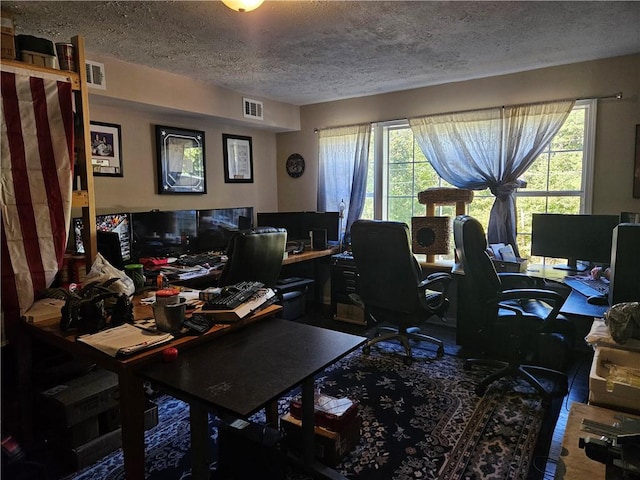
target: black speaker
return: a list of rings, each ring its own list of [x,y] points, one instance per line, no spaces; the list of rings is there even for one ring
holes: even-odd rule
[[[311,233],[312,237],[312,250],[323,250],[327,249],[327,229],[312,229]]]
[[[622,223],[613,229],[611,263],[610,267],[609,304],[614,305],[618,303],[640,301],[640,224]]]

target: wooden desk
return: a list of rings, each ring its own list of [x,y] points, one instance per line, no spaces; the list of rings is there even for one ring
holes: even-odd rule
[[[562,444],[562,450],[556,467],[555,480],[564,480],[605,479],[606,465],[588,458],[585,451],[579,447],[579,437],[596,436],[580,429],[583,418],[610,425],[617,421],[616,416],[621,415],[628,417],[634,417],[632,415],[590,405],[574,402],[571,407]]]
[[[314,376],[330,365],[365,343],[367,338],[280,319],[270,319],[224,336],[213,342],[199,347],[179,356],[178,360],[170,364],[151,365],[140,370],[140,374],[144,379],[152,381],[170,394],[189,403],[191,411],[191,422],[193,474],[193,479],[209,479],[208,442],[208,409],[220,413],[229,413],[236,417],[246,418],[287,393],[297,385],[302,384],[303,466],[312,468],[317,475],[328,478],[343,478],[334,471],[315,462],[314,433]]]
[[[340,251],[338,246],[327,249],[321,250],[306,250],[298,254],[289,254],[282,262],[283,266],[312,260],[324,257],[328,257]]]
[[[118,374],[122,433],[122,444],[126,479],[145,479],[144,444],[144,415],[145,399],[142,379],[136,373],[140,367],[160,362],[162,351],[171,346],[178,348],[181,356],[185,350],[204,344],[249,324],[274,315],[283,308],[278,305],[272,305],[259,312],[231,325],[215,325],[207,332],[198,336],[186,335],[161,345],[130,356],[114,358],[81,342],[76,342],[76,333],[66,334],[60,331],[57,320],[35,324],[25,324],[30,334],[79,358],[93,362],[100,367]],[[134,312],[135,318],[147,318],[152,316],[151,307],[137,305]]]

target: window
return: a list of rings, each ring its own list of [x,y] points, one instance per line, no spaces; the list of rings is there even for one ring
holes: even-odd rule
[[[595,100],[578,101],[563,126],[548,147],[537,159],[523,177],[528,187],[517,190],[518,247],[523,257],[530,258],[530,238],[532,213],[591,213],[591,190],[593,175],[593,162],[596,104]],[[424,215],[425,206],[418,203],[417,192],[434,187],[452,187],[437,175],[418,146],[407,121],[396,121],[375,124],[372,131],[367,184],[367,197],[362,217],[401,221],[411,225],[411,217]],[[487,228],[490,211],[494,198],[488,190],[474,192],[474,200],[468,207],[468,213],[478,219]],[[455,206],[441,206],[436,209],[436,216],[455,216]],[[542,259],[531,258],[531,263],[541,263]]]

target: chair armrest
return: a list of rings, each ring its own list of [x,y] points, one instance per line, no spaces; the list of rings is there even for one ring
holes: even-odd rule
[[[552,307],[545,319],[545,321],[556,318],[559,313],[560,309],[564,303],[565,297],[556,292],[551,290],[525,288],[527,289],[515,289],[505,290],[499,293],[498,298],[499,303],[509,300],[541,300],[546,302]]]
[[[421,300],[426,308],[435,313],[440,310],[444,311],[444,310],[448,304],[447,291],[452,278],[450,274],[442,272],[436,272],[428,276],[418,284],[418,290],[421,296]],[[426,290],[431,290],[438,293],[426,294]]]

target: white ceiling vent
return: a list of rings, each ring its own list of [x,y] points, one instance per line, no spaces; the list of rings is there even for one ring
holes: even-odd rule
[[[87,60],[85,65],[86,69],[87,77],[87,84],[91,87],[102,89],[106,89],[106,85],[105,70],[104,64],[92,61]]]
[[[259,120],[263,120],[263,103],[259,101],[247,98],[243,98],[244,107],[243,109],[245,118],[250,118]]]

